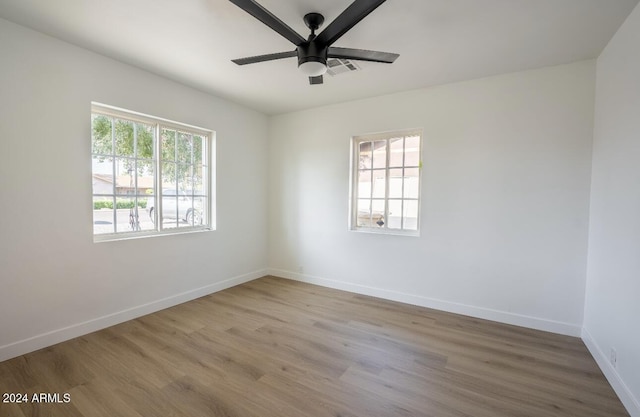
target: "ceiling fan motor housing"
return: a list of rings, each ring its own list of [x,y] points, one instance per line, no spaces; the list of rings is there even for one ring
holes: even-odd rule
[[[318,62],[326,65],[327,61],[328,46],[324,45],[319,45],[313,41],[303,43],[297,47],[298,62],[298,66],[306,62]]]

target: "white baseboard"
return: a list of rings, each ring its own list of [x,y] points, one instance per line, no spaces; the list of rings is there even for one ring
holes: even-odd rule
[[[631,416],[632,417],[640,417],[640,402],[626,385],[615,368],[611,364],[608,358],[586,328],[582,328],[582,339],[610,384]]]
[[[357,284],[306,275],[284,270],[269,268],[269,274],[280,277],[361,294],[449,312],[508,324],[576,337],[580,337],[582,329],[580,325],[528,316],[452,302],[411,294]]]
[[[46,347],[136,318],[167,308],[241,284],[267,275],[267,270],[258,270],[198,288],[148,303],[59,329],[8,344],[0,346],[0,362]]]

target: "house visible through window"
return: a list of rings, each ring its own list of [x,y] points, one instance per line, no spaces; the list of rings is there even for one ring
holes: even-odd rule
[[[421,150],[421,132],[414,130],[399,132],[352,137],[352,168],[351,229],[357,230],[417,235],[419,229]]]
[[[93,103],[91,123],[92,131],[93,223],[94,241],[108,240],[139,236],[211,229],[213,223],[210,155],[213,144],[213,132],[203,129]]]

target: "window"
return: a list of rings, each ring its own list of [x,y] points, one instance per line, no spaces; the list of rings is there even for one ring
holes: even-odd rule
[[[91,117],[92,139],[93,217],[94,241],[114,240],[126,238],[212,229],[214,217],[212,201],[210,154],[213,148],[214,132],[199,128],[93,103]]]
[[[351,230],[418,235],[419,231],[420,182],[421,160],[421,132],[415,130],[399,132],[352,137],[352,164],[351,213],[350,226]]]

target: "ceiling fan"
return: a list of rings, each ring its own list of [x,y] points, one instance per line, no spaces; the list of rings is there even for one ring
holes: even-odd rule
[[[298,57],[298,68],[309,77],[309,84],[323,84],[323,75],[327,70],[327,58],[334,58],[367,61],[385,63],[393,63],[399,55],[392,53],[337,47],[330,46],[354,26],[379,6],[387,0],[356,0],[320,33],[316,36],[315,31],[321,27],[325,19],[320,13],[307,13],[303,19],[306,25],[312,31],[307,40],[304,38],[254,0],[229,0],[293,43],[297,48],[292,51],[275,53],[231,60],[236,64],[243,65],[292,57]]]

